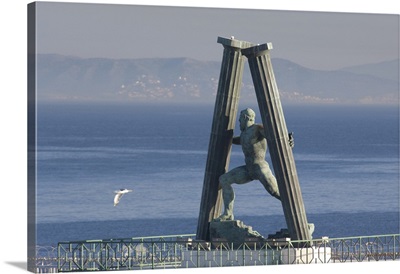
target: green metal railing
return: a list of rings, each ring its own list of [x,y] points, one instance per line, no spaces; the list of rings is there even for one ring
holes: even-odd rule
[[[362,236],[357,237],[337,238],[325,238],[313,240],[311,242],[297,241],[289,241],[280,247],[288,250],[288,264],[330,263],[356,262],[375,261],[400,260],[400,234],[392,234],[390,235]],[[312,248],[315,252],[310,252],[310,244]],[[290,252],[291,250],[296,251],[295,257],[294,252]]]
[[[195,234],[188,234],[184,235],[175,235],[151,237],[64,242],[58,243],[57,252],[57,272],[85,271],[120,270],[174,268],[209,267],[285,264],[337,263],[350,262],[400,260],[400,234],[341,238],[328,239],[330,238],[314,239],[308,242],[287,240],[279,241],[248,241],[238,246],[222,240],[207,242],[194,240]]]
[[[188,240],[195,234],[187,234],[185,235],[175,235],[119,239],[94,240],[71,242],[62,242],[58,243],[58,265],[57,267],[59,272],[98,270],[142,269],[169,268],[178,268],[181,264],[182,252],[189,243]]]

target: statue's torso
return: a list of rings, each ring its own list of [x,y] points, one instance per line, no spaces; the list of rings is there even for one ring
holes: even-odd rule
[[[267,147],[266,139],[261,135],[260,130],[260,125],[255,124],[248,127],[243,131],[241,133],[240,137],[240,141],[245,158],[246,166],[250,168],[255,164],[265,164],[265,158]]]

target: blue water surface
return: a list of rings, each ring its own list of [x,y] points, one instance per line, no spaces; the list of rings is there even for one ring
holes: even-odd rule
[[[132,237],[171,234],[195,233],[199,211],[214,105],[201,105],[85,104],[43,104],[38,105],[37,123],[38,127],[37,180],[37,229],[39,243],[53,244],[58,241],[80,239]],[[397,107],[355,106],[309,106],[285,106],[284,112],[288,130],[294,132],[295,144],[293,151],[303,198],[309,222],[316,223],[315,236],[355,236],[369,234],[399,233],[399,116]],[[280,202],[269,195],[258,181],[243,185],[236,185],[235,216],[264,235],[275,232],[286,226]],[[244,164],[240,146],[233,146],[229,168]],[[118,206],[113,206],[113,191],[120,188],[129,188],[135,190],[125,195]],[[257,112],[256,122],[261,122],[256,106],[252,106]],[[240,134],[238,124],[234,134]]]

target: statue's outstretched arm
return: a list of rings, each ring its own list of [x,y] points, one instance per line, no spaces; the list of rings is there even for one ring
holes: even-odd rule
[[[263,138],[265,139],[266,137],[264,129],[264,126],[262,124],[258,124],[258,129],[259,135],[262,137],[258,139],[261,140],[259,139]]]
[[[294,146],[294,141],[293,132],[290,132],[288,135],[288,141],[291,148],[295,147]],[[262,124],[258,125],[259,132],[262,137],[262,138],[266,138],[264,128]]]
[[[236,145],[240,145],[241,144],[240,141],[240,136],[235,136],[237,137],[233,137],[232,143]]]

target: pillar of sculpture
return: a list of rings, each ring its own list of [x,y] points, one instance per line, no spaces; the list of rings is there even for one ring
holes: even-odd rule
[[[235,125],[241,86],[244,63],[244,57],[241,50],[252,45],[250,43],[233,39],[218,37],[217,42],[223,45],[224,49],[214,113],[208,151],[204,181],[196,237],[200,240],[209,240],[209,222],[220,215],[222,203],[221,193],[218,189],[219,177],[227,171],[229,164],[233,133]]]
[[[311,240],[311,236],[309,230],[303,201],[292,151],[289,141],[289,136],[285,121],[278,90],[273,71],[269,51],[272,47],[272,43],[261,44],[263,45],[252,46],[241,51],[248,59],[249,64],[264,128],[270,155],[274,171],[277,181],[284,213],[290,236],[292,240]]]

